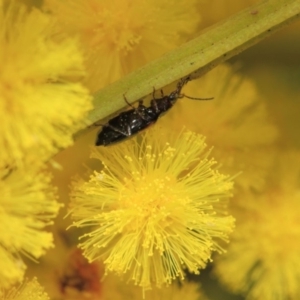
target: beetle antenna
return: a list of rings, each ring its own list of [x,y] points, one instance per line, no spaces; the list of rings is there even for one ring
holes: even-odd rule
[[[184,97],[189,99],[196,100],[212,100],[215,98],[213,97],[205,98],[201,98],[191,97],[184,94],[181,94],[179,98],[184,98]]]

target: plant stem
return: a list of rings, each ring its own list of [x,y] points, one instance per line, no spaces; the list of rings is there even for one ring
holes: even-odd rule
[[[300,0],[270,0],[250,7],[240,12],[227,20],[212,27],[206,30],[198,37],[192,40],[144,66],[96,93],[94,99],[94,108],[89,114],[87,121],[87,125],[89,126],[123,108],[126,104],[123,97],[126,93],[126,97],[131,103],[148,95],[152,92],[154,86],[157,90],[177,80],[190,74],[194,77],[198,77],[204,74],[214,67],[246,49],[293,21],[299,19],[300,15]],[[77,133],[76,137],[88,129],[88,128]]]

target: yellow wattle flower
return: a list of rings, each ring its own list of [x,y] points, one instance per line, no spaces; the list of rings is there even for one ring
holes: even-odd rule
[[[299,178],[300,174],[300,152],[287,152],[279,155],[268,179],[268,187],[262,194],[250,193],[241,194],[233,203],[232,213],[237,218],[237,226],[227,250],[227,253],[217,259],[215,270],[220,280],[229,287],[232,291],[245,294],[247,300],[257,300],[262,299],[266,300],[281,299],[300,299],[300,288],[299,284],[300,272],[300,222],[299,218],[300,206]]]
[[[86,85],[94,92],[154,59],[166,52],[180,45],[194,34],[197,29],[197,25],[201,19],[200,12],[196,5],[199,1],[193,0],[124,0],[120,1],[116,0],[107,1],[103,0],[45,0],[45,9],[51,11],[58,21],[57,32],[62,35],[71,36],[79,36],[86,59],[86,68],[88,72],[88,76],[85,81]]]
[[[215,158],[222,163],[220,171],[233,175],[242,172],[236,179],[237,186],[243,189],[253,189],[260,190],[264,188],[266,176],[273,162],[275,151],[275,145],[278,135],[278,130],[272,122],[263,98],[254,82],[238,73],[231,66],[223,64],[217,67],[199,79],[191,81],[183,88],[182,93],[192,97],[215,97],[209,101],[197,101],[186,98],[179,99],[169,113],[159,120],[158,125],[171,127],[178,131],[184,126],[188,129],[204,135],[208,144],[213,145]]]
[[[142,134],[140,144],[135,138],[114,146],[95,150],[91,156],[102,162],[105,168],[101,171],[95,171],[87,182],[78,181],[74,183],[70,213],[74,221],[73,226],[88,228],[88,233],[82,236],[83,241],[80,245],[89,261],[100,259],[104,261],[106,271],[113,271],[120,274],[126,273],[131,280],[146,289],[154,285],[168,285],[177,278],[184,279],[186,270],[198,274],[200,269],[205,267],[213,250],[222,251],[219,241],[226,240],[234,225],[234,219],[226,215],[225,200],[231,193],[232,183],[228,177],[220,174],[213,166],[217,163],[208,157],[210,151],[205,151],[206,146],[203,137],[188,131],[174,135],[166,131],[153,129]]]
[[[84,75],[83,60],[76,41],[69,38],[59,42],[53,40],[52,25],[51,17],[35,9],[30,10],[16,1],[1,1],[0,6],[0,63],[1,67],[0,78],[0,116],[2,133],[0,137],[1,160],[16,160],[21,161],[26,153],[33,153],[39,160],[49,158],[59,147],[66,147],[72,143],[72,135],[78,128],[83,126],[83,120],[88,110],[92,108],[91,99],[87,90],[71,79]]]
[[[5,288],[22,279],[25,269],[25,265],[21,258],[22,254],[36,259],[43,255],[47,249],[53,246],[53,238],[51,233],[44,230],[45,227],[52,224],[52,220],[57,214],[60,206],[56,201],[56,197],[55,192],[49,183],[50,179],[48,175],[40,170],[36,164],[32,163],[19,168],[0,167],[0,191],[1,195],[0,202],[0,226],[1,230],[0,241],[0,287]]]
[[[0,293],[0,300],[48,300],[50,299],[46,292],[44,292],[44,288],[39,284],[36,278],[34,278],[30,281],[26,281],[18,288],[13,288],[5,292]]]

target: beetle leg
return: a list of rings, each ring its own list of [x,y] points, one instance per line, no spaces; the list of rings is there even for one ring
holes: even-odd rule
[[[106,124],[101,126],[106,127],[107,127],[113,130],[114,131],[119,133],[127,137],[131,135],[127,133],[129,132],[128,131],[126,132],[122,130],[121,130],[118,128],[109,124]]]
[[[126,102],[128,106],[132,107],[133,109],[137,109],[130,103],[129,103],[124,93],[123,96],[125,102]]]
[[[155,93],[156,91],[154,86],[153,85],[153,90],[152,95],[153,99],[157,99],[155,97]]]
[[[150,105],[151,103],[151,108],[152,106],[157,114],[159,111],[157,103],[157,101],[158,100],[155,99],[151,100],[151,101]]]

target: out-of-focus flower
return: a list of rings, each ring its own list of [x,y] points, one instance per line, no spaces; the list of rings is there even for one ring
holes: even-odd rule
[[[89,89],[93,92],[110,83],[181,44],[195,32],[200,19],[200,10],[196,9],[198,0],[150,0],[146,1],[128,0],[119,1],[115,0],[108,1],[102,0],[69,0],[65,1],[55,0],[46,0],[46,9],[51,11],[58,18],[58,32],[70,36],[80,36],[81,45],[85,53],[88,76],[85,82]]]
[[[3,300],[48,300],[50,299],[48,295],[44,291],[43,287],[39,284],[36,278],[34,278],[30,281],[26,281],[18,288],[13,288],[5,292],[0,293],[0,299]]]
[[[13,159],[20,162],[26,153],[34,153],[39,159],[48,158],[58,147],[66,147],[72,143],[72,135],[79,127],[83,126],[83,119],[91,106],[91,100],[87,90],[77,83],[72,82],[71,78],[83,75],[82,56],[75,41],[69,38],[59,42],[54,42],[51,30],[51,18],[35,9],[29,10],[16,1],[8,1],[2,0],[0,4],[0,63],[1,67],[0,78],[0,106],[1,134],[0,139],[1,157],[4,161]]]
[[[266,300],[281,299],[300,299],[300,293],[299,281],[300,275],[300,221],[299,217],[300,207],[300,153],[281,154],[278,160],[278,164],[271,171],[268,188],[263,194],[246,194],[235,201],[232,213],[237,217],[237,227],[232,236],[232,240],[227,250],[228,252],[217,260],[216,271],[223,283],[236,292],[241,292],[247,295],[247,299],[262,299]]]
[[[56,201],[56,197],[54,192],[49,183],[49,175],[40,171],[34,163],[30,163],[27,167],[19,168],[0,167],[0,191],[1,195],[0,202],[0,226],[1,230],[0,241],[0,287],[5,288],[14,283],[21,280],[24,274],[25,266],[21,258],[21,254],[37,259],[44,253],[47,248],[53,246],[52,234],[43,230],[46,226],[52,224],[51,220],[56,216],[60,206]]]
[[[189,82],[183,90],[183,93],[192,97],[214,97],[214,99],[209,101],[196,101],[185,98],[179,100],[169,113],[158,122],[163,126],[171,126],[176,130],[181,130],[183,126],[193,131],[197,132],[206,136],[208,145],[214,145],[214,154],[217,160],[222,163],[221,170],[232,175],[242,172],[236,179],[236,183],[243,188],[251,188],[262,189],[264,185],[266,175],[273,161],[274,155],[273,147],[277,137],[277,129],[270,121],[263,100],[259,94],[253,82],[234,73],[229,66],[223,65],[216,68],[200,79]]]
[[[198,9],[206,12],[203,15],[203,20],[204,26],[209,26],[224,19],[228,18],[232,15],[236,14],[244,9],[249,8],[249,14],[252,15],[255,21],[255,15],[260,12],[250,9],[251,6],[260,1],[256,0],[247,0],[241,1],[229,0],[225,1],[211,0],[209,1],[198,1]]]
[[[80,246],[84,251],[84,255],[91,261],[100,259],[104,261],[106,271],[113,271],[120,274],[127,273],[129,279],[146,289],[154,283],[158,286],[170,284],[176,278],[184,279],[184,270],[198,274],[200,269],[205,267],[213,250],[223,251],[217,240],[226,240],[234,225],[234,219],[226,214],[226,199],[231,194],[232,183],[228,177],[220,174],[213,166],[217,163],[212,159],[208,159],[209,151],[205,151],[204,138],[189,131],[175,135],[162,130],[148,130],[140,136],[142,140],[132,139],[114,146],[94,151],[92,156],[103,162],[104,168],[101,172],[94,171],[88,182],[75,181],[71,199],[71,215],[75,221],[72,226],[90,228],[90,232],[81,237],[85,240]]]
[[[102,263],[96,261],[90,264],[87,259],[83,256],[81,250],[76,248],[71,250],[70,254],[64,264],[64,268],[60,271],[59,286],[62,299],[82,299],[86,298],[93,299],[104,299],[101,297],[102,291],[102,284],[101,279],[104,273],[104,269]]]

